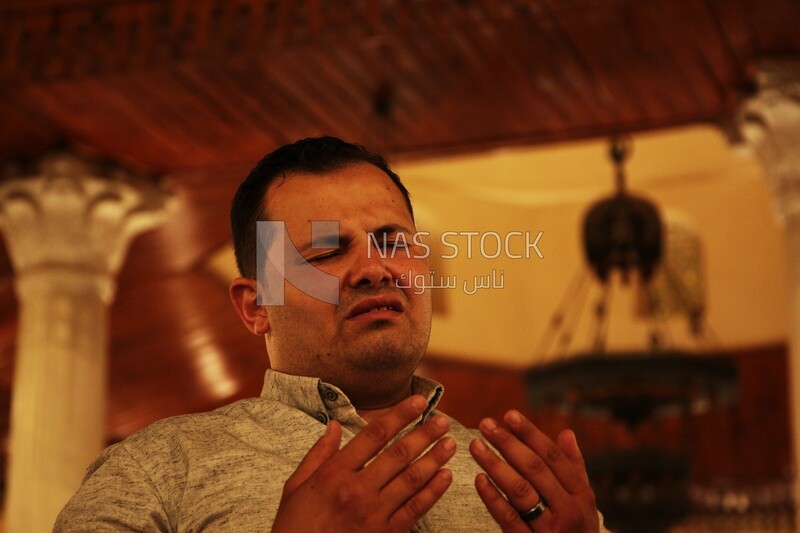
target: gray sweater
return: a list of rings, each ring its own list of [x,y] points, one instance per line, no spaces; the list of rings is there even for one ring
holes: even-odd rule
[[[66,505],[57,520],[54,532],[146,531],[183,532],[205,531],[256,532],[269,531],[276,512],[285,480],[290,476],[313,443],[322,435],[329,417],[337,419],[343,426],[343,442],[347,441],[366,425],[342,391],[315,378],[292,376],[268,370],[261,397],[240,401],[214,411],[171,418],[156,423],[104,451],[90,467],[80,489]],[[450,435],[457,441],[458,451],[446,466],[454,472],[452,485],[441,499],[417,525],[417,531],[499,531],[498,527],[486,510],[474,487],[474,479],[480,469],[468,453],[468,443],[479,435],[453,420]],[[431,415],[443,391],[442,386],[426,378],[414,377],[413,391],[428,398],[429,406],[423,417]],[[413,423],[402,434],[413,429]]]

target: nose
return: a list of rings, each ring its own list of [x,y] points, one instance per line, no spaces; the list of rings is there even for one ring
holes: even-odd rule
[[[354,287],[360,287],[365,288],[386,286],[390,285],[394,277],[388,265],[389,257],[382,257],[380,252],[374,248],[370,247],[365,247],[357,253],[358,258],[356,260],[350,275],[350,285]]]

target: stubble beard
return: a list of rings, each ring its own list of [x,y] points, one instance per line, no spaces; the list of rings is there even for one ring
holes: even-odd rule
[[[351,400],[362,408],[375,408],[385,406],[385,402],[397,400],[410,391],[411,379],[427,347],[428,336],[421,332],[412,338],[389,331],[375,332],[376,338],[363,340],[359,345],[346,347],[344,352],[339,352],[339,368],[334,371],[338,377],[336,384],[342,388]],[[372,329],[381,329],[380,321],[372,325]]]
[[[391,375],[399,374],[403,376],[412,375],[425,352],[427,348],[429,335],[421,333],[411,338],[401,335],[394,334],[390,331],[379,332],[388,326],[388,321],[377,321],[369,327],[380,337],[369,341],[364,346],[354,347],[346,357],[349,365],[356,372],[365,376],[375,375],[385,379]]]

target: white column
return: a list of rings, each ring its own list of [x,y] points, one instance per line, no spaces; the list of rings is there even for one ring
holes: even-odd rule
[[[756,93],[744,102],[738,114],[737,123],[742,137],[754,151],[773,190],[778,214],[785,224],[788,263],[789,340],[789,361],[790,421],[795,477],[794,483],[795,523],[800,525],[800,477],[797,472],[800,465],[800,58],[792,60],[762,62],[758,73]]]
[[[151,183],[131,180],[118,169],[100,168],[69,154],[52,154],[41,159],[31,176],[18,170],[0,184],[0,224],[15,269],[15,287],[19,304],[19,316],[15,376],[13,388],[6,509],[8,532],[50,532],[58,512],[80,483],[85,469],[104,446],[106,388],[107,312],[115,291],[115,279],[131,237],[159,223],[167,195]]]

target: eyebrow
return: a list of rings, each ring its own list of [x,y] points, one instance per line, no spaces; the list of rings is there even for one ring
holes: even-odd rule
[[[316,250],[328,248],[340,248],[345,246],[353,240],[353,236],[345,234],[331,234],[318,237],[312,242],[305,243],[296,248],[302,254],[311,250]],[[412,231],[406,227],[399,224],[391,224],[385,224],[371,231],[372,235],[379,235],[399,233],[412,233]]]
[[[376,229],[371,231],[372,235],[377,235],[397,233],[413,233],[410,229],[398,224],[386,224]]]

